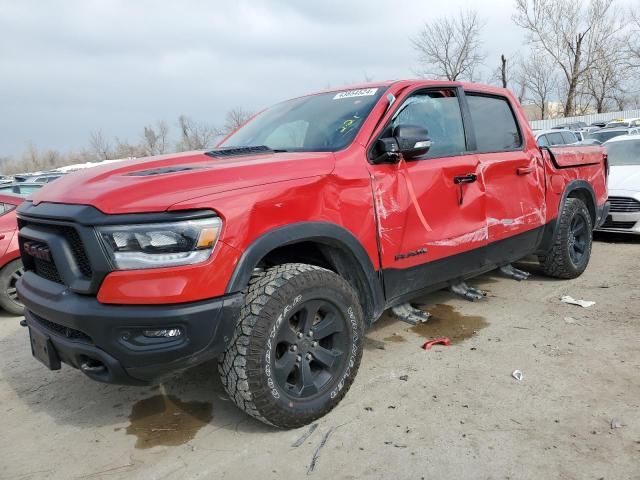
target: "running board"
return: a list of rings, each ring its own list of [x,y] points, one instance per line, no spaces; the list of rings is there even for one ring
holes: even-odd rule
[[[521,270],[517,269],[510,264],[499,267],[499,271],[506,276],[514,279],[520,281],[528,279],[531,273]]]
[[[453,293],[463,297],[467,300],[472,301],[477,301],[487,296],[487,292],[469,286],[463,281],[460,282],[450,285],[449,290]]]
[[[415,325],[427,322],[431,316],[431,313],[415,308],[409,302],[393,307],[392,306],[391,310],[396,317],[401,320],[412,325]]]

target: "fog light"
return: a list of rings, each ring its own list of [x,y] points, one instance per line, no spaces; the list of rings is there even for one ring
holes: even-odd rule
[[[143,330],[143,336],[151,338],[165,338],[180,337],[182,334],[182,330],[179,328],[170,328],[172,329],[149,330]]]

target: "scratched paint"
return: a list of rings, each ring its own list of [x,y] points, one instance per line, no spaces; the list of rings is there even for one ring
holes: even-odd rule
[[[464,245],[472,243],[476,243],[486,241],[488,238],[488,229],[486,225],[481,228],[473,231],[459,236],[436,241],[428,242],[427,245],[432,246],[455,246]]]

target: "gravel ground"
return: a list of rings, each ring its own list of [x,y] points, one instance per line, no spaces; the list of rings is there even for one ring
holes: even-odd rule
[[[527,281],[517,282],[492,273],[470,282],[489,292],[487,300],[472,304],[443,291],[419,300],[434,316],[430,323],[416,330],[385,315],[367,335],[366,349],[359,375],[344,401],[332,413],[317,422],[315,430],[301,442],[309,427],[291,431],[275,431],[245,416],[226,399],[213,364],[205,364],[154,387],[127,387],[96,384],[69,367],[50,373],[30,356],[27,331],[12,317],[0,317],[0,419],[0,479],[60,478],[156,479],[163,478],[290,478],[309,475],[316,478],[557,479],[640,479],[640,239],[601,236],[594,246],[591,266],[579,280],[557,281],[538,276],[534,265],[520,264],[535,274]],[[420,348],[426,338],[449,335],[454,344],[425,351]],[[560,303],[562,294],[598,302],[589,309]],[[511,375],[516,368],[525,374],[520,382]]]

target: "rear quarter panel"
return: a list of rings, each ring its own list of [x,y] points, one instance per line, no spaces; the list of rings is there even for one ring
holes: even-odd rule
[[[545,165],[547,185],[547,206],[550,220],[557,217],[564,192],[571,182],[583,180],[588,183],[591,187],[595,196],[596,206],[601,206],[606,203],[608,195],[605,168],[605,149],[598,146],[568,146],[566,147],[555,147],[550,150],[543,150]]]

